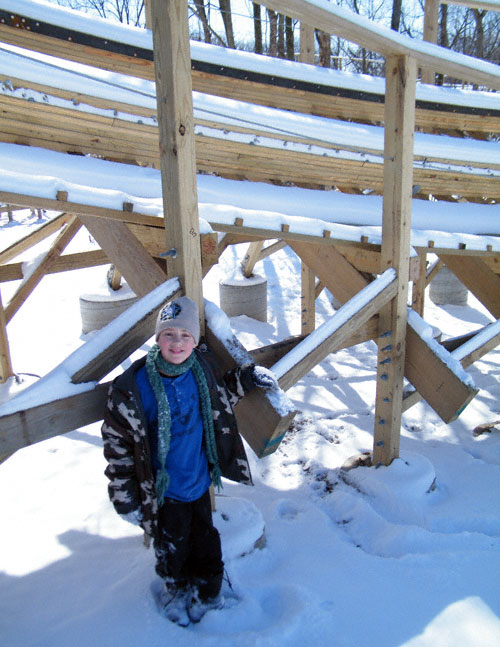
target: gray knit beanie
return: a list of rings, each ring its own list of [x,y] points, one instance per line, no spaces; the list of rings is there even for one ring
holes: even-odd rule
[[[200,332],[199,312],[197,305],[193,300],[188,297],[185,296],[175,299],[163,306],[158,315],[155,331],[156,342],[160,333],[167,328],[178,328],[185,329],[195,338],[196,346],[199,342]]]

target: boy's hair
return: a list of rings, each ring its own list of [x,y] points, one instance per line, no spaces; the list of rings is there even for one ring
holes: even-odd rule
[[[187,330],[193,337],[197,346],[199,342],[200,332],[199,312],[197,305],[193,300],[188,297],[184,296],[173,300],[162,307],[158,314],[155,331],[155,337],[157,342],[160,333],[167,328],[179,328]]]

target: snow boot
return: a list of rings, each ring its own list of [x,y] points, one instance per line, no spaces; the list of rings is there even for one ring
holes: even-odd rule
[[[194,593],[191,597],[187,610],[189,620],[194,623],[198,623],[208,611],[222,609],[225,605],[225,600],[223,595],[219,593],[217,596],[204,600],[200,600],[198,594]]]
[[[190,623],[190,619],[188,614],[187,605],[189,598],[188,592],[184,589],[175,588],[164,585],[158,590],[154,591],[157,604],[160,613],[170,621],[182,627],[187,627]]]

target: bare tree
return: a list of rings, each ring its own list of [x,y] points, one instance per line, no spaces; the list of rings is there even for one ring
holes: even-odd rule
[[[402,0],[393,0],[392,8],[391,23],[391,29],[395,31],[399,32],[400,25],[401,21],[402,5]]]
[[[231,9],[231,0],[219,0],[219,5],[224,25],[227,43],[227,47],[235,49],[235,43],[233,27]]]
[[[194,11],[196,15],[200,21],[203,29],[204,37],[204,42],[210,44],[212,41],[212,36],[209,21],[205,7],[205,3],[204,0],[194,0],[195,7]]]
[[[145,5],[144,0],[56,0],[59,5],[86,12],[91,12],[105,19],[113,19],[123,23],[135,26],[145,26]]]
[[[253,2],[253,14],[254,36],[255,45],[254,49],[255,53],[259,54],[263,54],[263,43],[262,24],[261,9],[261,5]]]
[[[320,66],[329,68],[331,64],[331,36],[327,33],[316,29],[315,33],[316,37],[319,47],[319,62]]]
[[[268,54],[271,56],[277,56],[277,42],[278,20],[278,14],[272,10],[268,9],[267,12],[269,20],[269,43]]]

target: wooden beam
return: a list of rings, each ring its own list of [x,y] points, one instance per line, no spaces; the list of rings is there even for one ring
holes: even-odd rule
[[[392,56],[401,57],[412,56],[422,67],[434,67],[440,72],[496,89],[500,89],[500,73],[494,64],[483,64],[479,67],[473,57],[458,56],[453,52],[426,43],[424,47],[417,42],[413,42],[388,29],[373,30],[369,22],[353,12],[349,12],[330,4],[317,4],[303,0],[259,0],[261,4],[280,13],[305,22],[318,29],[355,43],[365,48],[388,57]]]
[[[68,214],[81,216],[90,215],[95,217],[116,220],[123,222],[153,226],[159,226],[159,221],[158,217],[132,212],[115,209],[111,209],[93,205],[89,203],[85,204],[71,202],[67,200],[50,199],[44,197],[10,192],[0,191],[0,201],[17,205],[20,207],[40,208],[50,211],[63,211]]]
[[[394,298],[398,287],[395,271],[391,270],[387,271],[354,297],[352,301],[345,304],[326,322],[312,333],[295,348],[293,357],[289,360],[285,357],[272,367],[273,372],[278,376],[280,387],[286,390],[298,381],[329,354],[345,344],[355,330],[366,323],[389,301]],[[285,369],[281,369],[284,362]],[[290,360],[294,362],[289,365]]]
[[[5,310],[5,315],[7,322],[9,322],[44,276],[55,260],[62,252],[69,243],[80,228],[81,224],[75,215],[69,221],[60,233],[43,259],[25,281],[23,281],[11,299]]]
[[[71,381],[76,384],[102,380],[112,369],[119,365],[153,335],[159,308],[158,304],[154,303],[149,309],[143,311],[139,319],[131,319],[131,325],[118,336],[103,350],[88,357],[86,363],[80,366],[71,376]],[[164,301],[168,301],[182,295],[180,289],[174,288],[164,297]]]
[[[88,391],[72,396],[66,397],[22,411],[0,416],[0,454],[9,454],[30,445],[73,430],[81,426],[87,425],[102,419],[106,403],[109,383],[103,383],[96,386]]]
[[[274,452],[278,447],[293,419],[295,412],[291,412],[284,414],[278,410],[271,400],[261,388],[255,388],[239,401],[235,407],[235,412],[239,431],[259,458]],[[207,322],[205,329],[205,337],[209,348],[213,352],[222,371],[225,372],[236,367],[236,362],[233,355],[228,351],[228,345],[232,347],[241,359],[246,356],[251,357],[234,335],[230,340],[221,341]]]
[[[315,315],[316,311],[315,307],[316,293],[316,278],[314,273],[302,260],[301,265],[301,333],[308,336],[315,328]]]
[[[439,0],[424,0],[424,26],[423,37],[424,41],[436,44],[438,35],[439,8],[440,4]],[[421,79],[422,83],[430,84],[434,84],[435,80],[435,69],[424,67],[421,72]]]
[[[419,273],[417,279],[413,281],[412,288],[412,307],[422,318],[424,313],[425,291],[427,284],[427,273],[426,262],[427,255],[425,251],[419,251]]]
[[[474,294],[496,319],[500,317],[500,277],[491,270],[479,257],[467,256],[459,256],[443,254],[439,254],[440,259],[470,291]]]
[[[367,280],[358,272],[334,246],[326,246],[319,243],[305,243],[294,240],[289,240],[289,246],[296,252],[299,257],[327,287],[340,302],[344,303],[368,284]]]
[[[196,170],[190,48],[188,26],[187,1],[183,0],[150,0],[154,53],[162,187],[167,249],[172,254],[168,259],[167,265],[169,274],[178,277],[186,294],[198,304],[202,333],[204,323],[202,285],[202,277]]]
[[[437,412],[444,422],[449,423],[456,419],[475,396],[479,390],[462,380],[450,367],[449,363],[443,362],[441,356],[444,350],[440,350],[438,342],[421,337],[415,328],[407,326],[407,343],[405,361],[405,375],[421,396],[411,395],[409,400],[405,400],[405,410],[421,397]],[[425,362],[420,361],[423,354],[425,358]]]
[[[256,263],[257,263],[260,258],[260,256],[264,242],[263,240],[260,241],[252,242],[249,246],[245,255],[241,263],[241,268],[245,277],[249,278],[252,274]]]
[[[167,276],[142,245],[123,222],[109,221],[91,216],[80,216],[82,222],[103,249],[110,260],[117,268],[137,296],[143,296],[165,281]]]
[[[70,214],[62,213],[44,224],[20,240],[17,241],[0,252],[0,264],[5,264],[20,254],[29,249],[51,235],[66,224],[72,217]]]
[[[411,226],[413,167],[413,146],[417,61],[408,57],[389,56],[386,60],[386,74],[384,187],[382,237],[382,267],[394,267],[398,278],[397,296],[379,313],[378,355],[373,454],[373,464],[389,465],[399,454],[399,444],[401,424],[407,322],[408,284]]]
[[[301,20],[300,27],[300,48],[298,61],[304,63],[315,65],[315,29]]]
[[[7,321],[1,298],[1,292],[0,295],[0,382],[5,382],[10,377],[14,375],[11,358],[7,333],[6,327]]]

